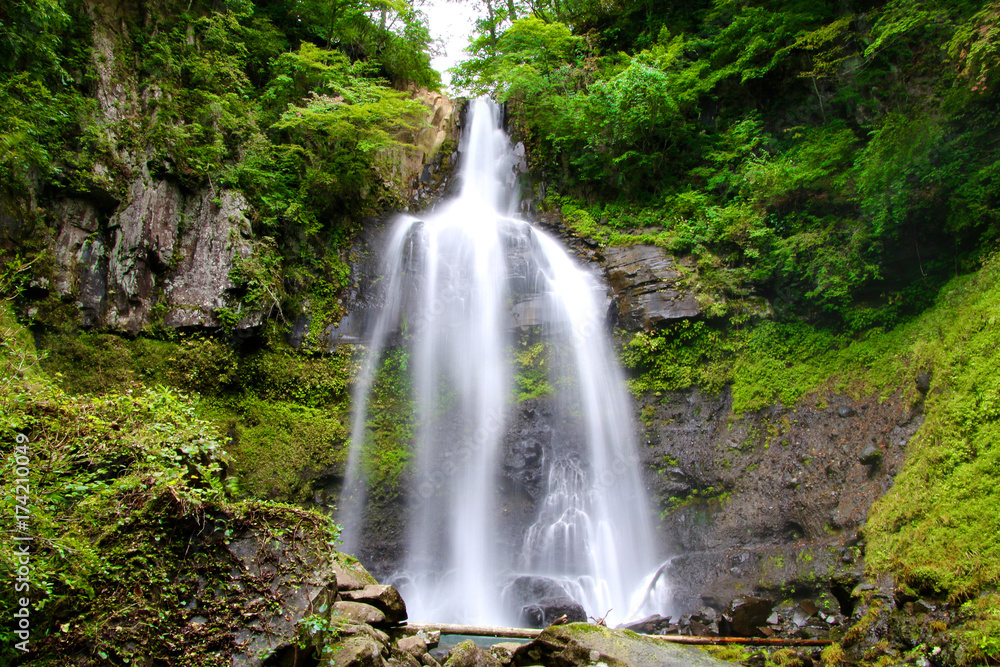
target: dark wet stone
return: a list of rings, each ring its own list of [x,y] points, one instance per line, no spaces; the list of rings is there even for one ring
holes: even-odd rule
[[[858,457],[858,461],[864,465],[876,465],[880,463],[883,456],[883,452],[873,445],[869,444],[861,452]]]
[[[915,378],[916,387],[921,394],[927,394],[930,389],[931,377],[929,373],[921,373]]]
[[[621,628],[642,634],[656,634],[666,628],[671,626],[671,617],[665,617],[655,614],[640,620],[620,626]]]
[[[838,416],[842,418],[847,418],[852,417],[856,415],[856,411],[852,407],[848,406],[840,406],[837,410]]]
[[[586,622],[587,616],[583,606],[568,596],[560,596],[543,598],[534,604],[525,606],[522,610],[522,621],[533,623],[529,627],[545,627],[565,615],[567,622]]]
[[[799,627],[804,627],[817,612],[818,610],[817,606],[810,600],[803,600],[797,605],[793,611],[793,623]]]
[[[717,624],[705,624],[693,619],[689,626],[690,634],[694,636],[707,637],[718,636],[718,629]]]
[[[679,319],[695,317],[702,313],[694,293],[681,288],[681,273],[677,270],[674,258],[661,248],[650,245],[623,246],[605,249],[606,269],[609,281],[617,297],[619,322],[626,329],[652,328],[662,326]]]
[[[759,632],[758,627],[765,625],[772,612],[775,603],[763,598],[745,597],[747,598],[738,598],[733,601],[725,615],[732,634],[738,636],[756,636]]]

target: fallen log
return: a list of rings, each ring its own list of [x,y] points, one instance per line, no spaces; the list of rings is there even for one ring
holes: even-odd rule
[[[833,644],[833,640],[790,638],[717,637],[705,637],[681,635],[642,635],[664,642],[698,645],[738,644],[757,646],[825,646]],[[418,623],[404,623],[405,627],[427,632],[438,631],[444,634],[524,639],[533,639],[539,636],[543,630],[537,629],[494,626],[481,626],[450,624]]]
[[[643,635],[651,638],[667,642],[698,645],[710,645],[737,644],[755,646],[827,646],[833,644],[833,640],[793,638],[767,638],[745,637],[711,637],[676,635]]]
[[[504,638],[533,639],[540,635],[543,630],[528,628],[516,628],[496,626],[484,626],[449,624],[421,623],[411,623],[407,622],[405,627],[427,632],[438,631],[444,634],[496,637]]]

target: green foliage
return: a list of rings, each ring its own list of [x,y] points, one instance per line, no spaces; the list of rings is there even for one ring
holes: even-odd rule
[[[790,311],[855,331],[895,324],[919,307],[907,287],[919,281],[927,288],[939,286],[956,266],[974,267],[982,248],[993,248],[1000,232],[997,153],[995,101],[995,6],[982,3],[921,3],[904,0],[861,6],[810,5],[797,2],[737,3],[718,1],[679,9],[620,2],[614,17],[592,3],[535,7],[536,17],[519,19],[495,35],[484,32],[472,42],[473,59],[459,67],[456,80],[476,91],[489,91],[508,103],[514,125],[547,175],[549,202],[558,202],[573,233],[607,244],[652,243],[697,257],[699,281],[728,300],[757,292],[782,299]],[[614,207],[646,210],[628,220],[604,212]]]
[[[731,388],[734,414],[759,410],[778,402],[790,406],[816,392],[831,390],[855,394],[887,392],[896,388],[904,373],[901,357],[918,334],[916,325],[889,333],[877,332],[855,339],[806,324],[765,321],[742,329],[719,329],[706,322],[686,320],[658,332],[635,334],[622,353],[623,364],[635,374],[628,382],[635,393],[673,391],[695,386],[714,393],[726,386]]]
[[[548,344],[544,342],[537,342],[530,344],[528,340],[523,340],[514,348],[513,359],[515,371],[513,378],[515,398],[517,402],[551,395],[553,390],[550,381],[550,369]]]
[[[344,403],[359,366],[355,353],[349,346],[340,346],[331,355],[307,355],[287,350],[258,352],[242,357],[237,376],[238,385],[251,391],[261,399],[289,402],[312,408],[330,408]]]
[[[30,236],[36,229],[34,224],[38,215],[33,194],[40,186],[58,183],[78,186],[77,163],[90,161],[88,154],[94,150],[93,136],[87,132],[88,118],[96,106],[80,92],[78,79],[88,56],[89,37],[86,22],[74,21],[69,13],[72,3],[56,0],[18,0],[9,4],[0,23],[0,213],[19,223],[6,226],[0,239],[9,242],[11,237]]]
[[[242,491],[252,497],[302,502],[312,496],[312,482],[332,465],[342,465],[347,434],[348,392],[359,365],[352,350],[346,345],[329,355],[310,355],[286,349],[239,355],[217,339],[180,335],[173,342],[146,338],[129,340],[106,334],[49,335],[43,340],[46,348],[45,370],[61,378],[63,387],[77,393],[108,394],[162,384],[196,392],[212,398],[201,404],[200,411],[216,423],[211,431],[231,438],[232,469],[238,473]]]
[[[959,26],[947,46],[949,56],[959,69],[959,75],[969,87],[971,92],[978,95],[987,96],[995,92],[1000,74],[1000,28],[997,23],[1000,18],[1000,8],[996,3],[992,3],[973,16],[969,21]]]
[[[394,137],[404,130],[419,128],[422,106],[404,93],[391,90],[382,82],[363,79],[364,67],[350,64],[346,57],[332,52],[324,53],[309,45],[303,45],[298,56],[303,62],[299,67],[318,70],[313,74],[323,82],[324,94],[311,89],[309,98],[299,105],[290,105],[271,128],[288,142],[301,147],[305,174],[300,188],[302,199],[313,208],[323,210],[322,202],[330,200],[348,202],[357,208],[378,182],[371,180],[374,175],[389,181],[388,165],[384,160],[389,149],[405,145]],[[289,92],[275,89],[275,99],[291,96]],[[295,55],[285,54],[290,61]]]
[[[440,77],[430,66],[429,50],[431,41],[424,16],[414,8],[413,3],[402,0],[303,0],[281,3],[287,6],[287,16],[303,33],[306,40],[324,44],[327,49],[339,47],[348,52],[355,50],[365,53],[368,59],[378,65],[384,74],[397,83],[409,82],[435,89],[440,83]]]
[[[276,313],[284,320],[284,315],[281,311],[281,304],[283,293],[282,258],[272,237],[262,237],[254,243],[251,253],[247,256],[235,255],[229,277],[236,289],[242,291],[239,308],[246,306],[253,310],[261,310],[269,317]],[[239,321],[240,312],[238,311],[230,318]]]
[[[188,391],[212,394],[225,390],[236,377],[237,361],[233,351],[220,341],[198,335],[180,336],[174,342],[145,338],[129,340],[109,334],[50,334],[42,340],[47,353],[44,363],[46,371],[62,379],[64,389],[76,393],[105,393],[132,387],[165,385]]]
[[[218,316],[230,329],[252,310],[283,318],[284,310],[312,307],[314,327],[323,330],[343,315],[337,292],[346,285],[345,256],[360,219],[399,204],[408,184],[398,182],[399,153],[417,149],[403,138],[417,136],[427,111],[406,92],[411,84],[437,87],[440,77],[429,67],[429,37],[423,16],[407,1],[270,2],[174,3],[103,10],[90,15],[83,3],[66,0],[17,0],[3,15],[0,77],[0,214],[13,222],[3,225],[0,250],[37,251],[49,236],[42,226],[58,214],[48,203],[79,196],[94,202],[102,220],[120,203],[130,198],[129,187],[139,178],[177,182],[184,192],[238,188],[247,197],[252,228],[239,231],[253,237],[254,253],[237,261],[234,273],[238,291]]]
[[[966,650],[966,664],[988,664],[1000,655],[1000,595],[994,592],[981,595],[976,599],[963,605],[963,610],[970,614],[974,620],[966,625],[960,637],[961,643]]]
[[[245,629],[248,617],[275,612],[277,602],[266,582],[249,576],[234,581],[233,572],[241,566],[227,546],[231,540],[251,532],[265,542],[283,540],[296,547],[283,551],[281,566],[295,576],[315,565],[317,557],[330,559],[339,529],[326,517],[299,509],[258,502],[233,503],[235,461],[226,451],[218,424],[203,417],[220,409],[165,387],[148,388],[124,378],[117,388],[88,379],[82,385],[104,390],[101,395],[71,395],[39,368],[31,336],[13,318],[5,301],[0,309],[0,444],[5,462],[13,460],[16,444],[29,461],[27,531],[31,536],[29,591],[16,591],[9,585],[0,596],[0,609],[10,618],[20,596],[31,599],[31,664],[54,665],[77,659],[129,662],[150,659],[178,665],[229,665],[232,635]],[[291,469],[280,444],[297,453],[312,445],[309,435],[335,433],[343,441],[343,427],[329,413],[277,403],[247,401],[248,418],[267,422],[272,437],[286,427],[298,429],[286,443],[273,443],[253,455],[268,475]],[[121,379],[113,366],[144,362],[171,353],[179,382],[193,382],[203,390],[219,390],[225,382],[208,383],[185,370],[185,358],[210,363],[220,358],[212,342],[196,338],[176,343],[138,340],[117,349],[112,340],[95,336],[83,342],[90,362],[110,357],[103,369]],[[0,468],[0,509],[14,517],[14,503],[25,503],[15,485],[16,465]],[[14,539],[0,543],[0,576],[11,582],[19,562]],[[11,627],[0,629],[0,660],[18,660]],[[330,441],[319,442],[323,457],[331,457]],[[321,456],[308,457],[313,465],[323,465]]]
[[[113,532],[127,525],[134,510],[169,498],[182,516],[202,511],[205,504],[221,502],[227,490],[221,474],[226,456],[208,424],[197,417],[194,401],[165,389],[109,394],[99,398],[72,397],[54,385],[37,379],[31,384],[3,385],[4,420],[1,434],[8,450],[14,447],[16,433],[26,434],[30,463],[31,513],[28,530],[34,537],[30,585],[35,627],[45,627],[44,619],[94,594],[96,579],[109,574],[114,565],[98,541],[104,531]],[[1,503],[8,516],[14,516],[14,467],[6,465],[1,474],[6,492]],[[17,569],[12,539],[0,546],[0,561],[7,574]],[[8,611],[14,606],[12,587],[0,599]],[[11,351],[5,351],[6,363]]]
[[[730,349],[721,332],[712,329],[706,322],[684,320],[657,333],[637,333],[624,350],[622,362],[625,367],[641,374],[629,380],[629,386],[636,393],[671,391],[697,385],[710,392],[717,392],[732,379]]]

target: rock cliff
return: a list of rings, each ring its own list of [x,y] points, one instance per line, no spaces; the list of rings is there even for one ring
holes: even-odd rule
[[[49,245],[54,252],[53,285],[41,285],[75,313],[77,325],[133,335],[155,324],[171,329],[194,328],[215,329],[226,325],[237,330],[256,327],[280,305],[274,297],[265,305],[244,302],[245,287],[233,275],[268,247],[269,240],[254,232],[251,222],[258,213],[239,190],[223,179],[207,179],[207,183],[186,182],[163,165],[157,148],[145,134],[161,112],[159,82],[139,72],[137,38],[149,18],[142,7],[101,0],[88,0],[87,11],[92,21],[95,116],[92,123],[101,128],[108,151],[97,154],[85,177],[90,187],[55,199],[43,209],[52,235]],[[415,130],[398,133],[399,146],[388,149],[384,160],[391,166],[380,177],[401,201],[417,207],[428,200],[448,168],[449,155],[438,155],[444,142],[457,139],[456,104],[440,93],[411,87],[410,95],[426,109]]]

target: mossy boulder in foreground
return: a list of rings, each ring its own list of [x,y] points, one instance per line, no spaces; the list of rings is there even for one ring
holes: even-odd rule
[[[514,655],[514,664],[519,666],[532,665],[545,665],[553,667],[570,667],[600,663],[612,667],[719,667],[734,664],[716,659],[695,648],[671,644],[626,630],[612,629],[602,626],[583,623],[574,623],[549,627],[536,639],[518,649]]]

